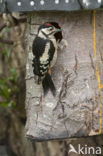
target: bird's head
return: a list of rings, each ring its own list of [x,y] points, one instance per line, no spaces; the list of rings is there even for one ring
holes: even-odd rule
[[[55,34],[62,31],[61,29],[56,27],[50,23],[45,23],[41,25],[38,30],[38,36],[42,37],[51,38],[55,38]]]

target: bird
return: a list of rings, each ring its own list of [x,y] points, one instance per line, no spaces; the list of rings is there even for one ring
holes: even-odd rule
[[[54,22],[46,22],[39,26],[37,34],[34,40],[33,41],[32,47],[33,57],[32,63],[33,71],[34,75],[38,76],[38,80],[37,82],[38,84],[42,83],[42,84],[44,95],[44,96],[48,93],[49,89],[54,97],[56,94],[56,89],[51,76],[51,70],[54,65],[55,65],[57,58],[58,43],[62,40],[63,36],[62,35],[62,30],[58,23]]]

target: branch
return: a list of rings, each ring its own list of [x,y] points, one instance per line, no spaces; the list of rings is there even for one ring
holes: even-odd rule
[[[1,31],[6,27],[6,23],[2,24],[0,27],[0,31]]]
[[[14,42],[12,41],[0,38],[0,42],[6,44],[12,45]]]

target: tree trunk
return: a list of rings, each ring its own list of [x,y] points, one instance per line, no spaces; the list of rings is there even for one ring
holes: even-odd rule
[[[72,137],[80,137],[92,135],[101,134],[102,132],[102,115],[103,81],[102,76],[103,78],[103,50],[102,52],[103,44],[103,38],[102,34],[103,30],[103,16],[102,11],[94,12],[94,13],[85,11],[86,12],[46,12],[28,13],[28,20],[26,32],[27,52],[26,78],[26,109],[27,115],[26,132],[26,136],[30,139],[35,141],[39,141],[57,139],[62,139]],[[35,78],[33,73],[32,64],[33,55],[32,54],[32,44],[34,39],[37,32],[38,26],[47,21],[51,21],[58,22],[63,30],[63,37],[65,41],[61,43],[61,47],[58,51],[58,56],[57,61],[55,65],[52,70],[52,77],[57,90],[57,94],[55,98],[52,95],[50,91],[45,98],[43,95],[42,86],[35,83]],[[65,42],[66,47],[62,46]]]

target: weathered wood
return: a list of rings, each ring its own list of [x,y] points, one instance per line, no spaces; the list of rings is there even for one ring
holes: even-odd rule
[[[103,81],[103,28],[103,12],[99,10],[96,14],[96,37],[95,34],[95,13],[93,18],[92,12],[73,12],[69,13],[65,12],[54,13],[46,12],[45,13],[41,12],[30,14],[28,14],[28,21],[26,33],[27,41],[27,54],[26,77],[26,109],[27,115],[26,132],[26,136],[30,139],[35,141],[39,141],[55,139],[59,139],[73,137],[80,137],[98,134],[102,133],[102,105],[103,91],[102,87]],[[56,86],[57,90],[57,96],[54,98],[50,92],[48,94],[44,99],[42,91],[42,86],[35,83],[32,66],[32,44],[33,40],[39,25],[47,21],[54,21],[59,23],[63,30],[63,36],[67,43],[67,46],[59,49],[57,62],[55,66],[52,70],[52,77]],[[100,82],[98,81],[100,77]]]

